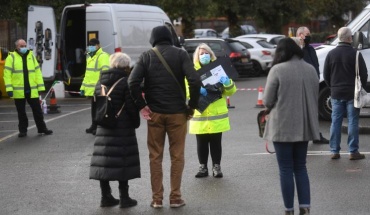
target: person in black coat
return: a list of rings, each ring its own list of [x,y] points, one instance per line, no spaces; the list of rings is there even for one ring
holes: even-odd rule
[[[130,71],[129,65],[131,60],[129,56],[123,53],[115,53],[110,56],[110,70],[102,73],[99,81],[96,86],[95,95],[100,95],[101,91],[101,85],[105,85],[109,89],[118,79],[123,78],[116,86],[110,95],[115,110],[119,111],[123,105],[123,110],[119,116],[116,128],[106,128],[98,125],[90,168],[90,179],[100,180],[101,195],[101,207],[108,207],[120,204],[121,209],[137,205],[137,201],[129,197],[128,188],[128,180],[141,177],[140,168],[139,152],[135,129],[139,127],[140,123],[139,111],[133,101],[130,95],[127,81]],[[120,200],[116,199],[112,196],[109,181],[119,181],[119,186]]]

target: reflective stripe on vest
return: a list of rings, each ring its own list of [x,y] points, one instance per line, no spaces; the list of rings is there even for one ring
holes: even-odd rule
[[[195,116],[192,118],[192,121],[201,121],[216,120],[223,119],[228,117],[228,113],[224,114],[216,116],[208,116],[204,117],[200,116],[201,117]]]

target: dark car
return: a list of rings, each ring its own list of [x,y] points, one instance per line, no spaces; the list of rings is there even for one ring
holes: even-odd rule
[[[233,65],[237,71],[240,76],[255,76],[253,68],[253,64],[251,60],[251,57],[249,52],[239,41],[231,39],[206,38],[198,38],[196,39],[186,39],[184,45],[185,50],[189,53],[189,55],[192,59],[194,51],[200,43],[204,43],[208,45],[212,49],[215,54],[217,58],[229,57]]]

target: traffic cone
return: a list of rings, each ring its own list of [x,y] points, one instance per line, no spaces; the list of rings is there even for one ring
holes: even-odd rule
[[[60,113],[60,110],[57,109],[61,107],[57,105],[57,101],[55,95],[54,89],[52,87],[51,91],[50,104],[48,107],[48,112],[46,113],[51,114]]]
[[[227,96],[227,107],[230,108],[235,108],[235,106],[231,106],[230,103],[230,98],[231,97]]]
[[[257,103],[255,107],[258,108],[264,108],[265,106],[264,107],[262,99],[263,97],[263,88],[260,86],[258,89],[258,99]]]

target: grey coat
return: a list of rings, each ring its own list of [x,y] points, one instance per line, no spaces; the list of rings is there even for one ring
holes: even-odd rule
[[[298,57],[294,56],[291,60],[274,65],[271,69],[267,78],[264,94],[263,101],[266,107],[271,110],[265,128],[264,139],[275,142],[294,142],[314,140],[319,139],[318,102],[319,81],[314,67]]]

